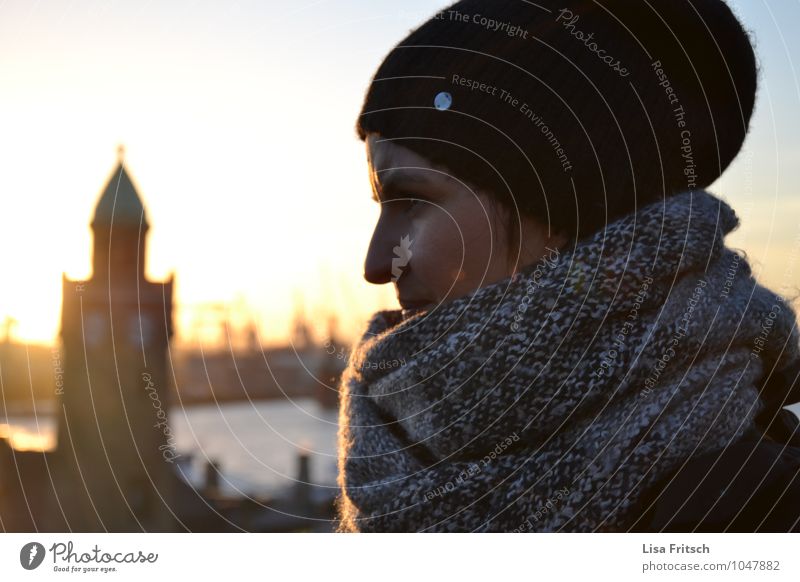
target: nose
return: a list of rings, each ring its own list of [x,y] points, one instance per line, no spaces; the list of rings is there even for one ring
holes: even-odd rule
[[[382,210],[370,243],[364,267],[364,279],[373,284],[385,284],[392,281],[392,260],[394,256],[394,247],[400,243],[400,227],[392,221],[388,213]]]

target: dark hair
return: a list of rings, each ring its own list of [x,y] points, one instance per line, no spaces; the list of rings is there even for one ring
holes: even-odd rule
[[[371,132],[390,138],[485,191],[512,212],[530,216],[578,239],[593,233],[613,219],[680,191],[706,188],[720,176],[742,147],[754,106],[757,83],[757,64],[749,37],[723,0],[540,0],[536,3],[519,0],[463,0],[432,17],[396,46],[380,66],[368,90],[356,129],[362,141]]]

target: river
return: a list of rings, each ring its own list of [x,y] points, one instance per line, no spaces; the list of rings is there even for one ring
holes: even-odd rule
[[[205,464],[210,460],[219,462],[223,476],[220,485],[225,494],[236,496],[244,494],[274,494],[293,484],[297,475],[297,455],[300,450],[307,450],[310,459],[311,483],[335,486],[337,410],[323,409],[314,399],[300,399],[292,401],[263,401],[172,407],[170,411],[170,421],[178,453],[185,458],[191,457],[190,479],[198,486],[202,485]],[[53,450],[56,442],[56,424],[53,415],[0,417],[0,436],[9,436],[15,449]]]

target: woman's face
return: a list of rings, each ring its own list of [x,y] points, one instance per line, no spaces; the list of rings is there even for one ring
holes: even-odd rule
[[[379,219],[372,237],[365,263],[365,280],[375,284],[394,283],[401,309],[429,309],[511,276],[520,268],[537,260],[546,254],[545,246],[560,247],[567,239],[549,233],[547,227],[530,218],[522,218],[521,247],[510,253],[507,244],[506,217],[500,207],[495,207],[488,196],[464,183],[443,168],[435,167],[425,158],[402,146],[402,141],[383,140],[375,134],[370,134],[366,141],[370,178],[374,197],[381,206]]]

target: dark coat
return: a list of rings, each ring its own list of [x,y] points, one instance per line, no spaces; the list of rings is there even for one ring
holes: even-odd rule
[[[800,532],[800,419],[781,407],[800,401],[800,364],[774,375],[763,385],[762,398],[766,406],[756,419],[756,427],[742,438],[725,449],[691,458],[688,463],[668,477],[647,496],[642,505],[642,517],[631,531],[645,532]]]

